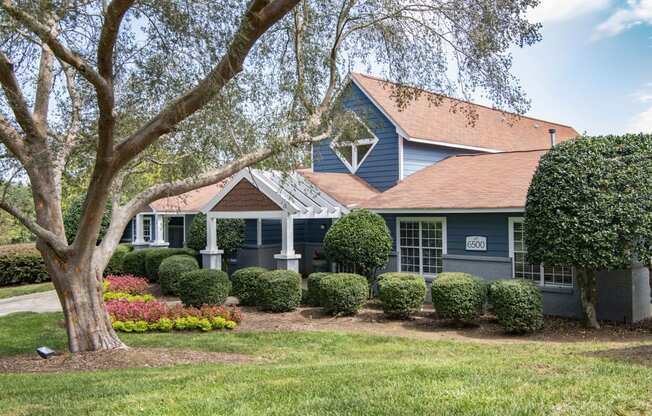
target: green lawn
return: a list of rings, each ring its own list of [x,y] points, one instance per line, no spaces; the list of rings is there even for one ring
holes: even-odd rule
[[[131,346],[171,347],[252,354],[267,359],[261,363],[196,365],[162,369],[146,369],[58,374],[0,374],[0,415],[59,415],[63,414],[124,415],[406,415],[549,415],[652,414],[652,368],[617,360],[596,357],[594,353],[601,350],[631,348],[637,344],[557,343],[530,342],[526,343],[455,341],[434,341],[328,332],[310,332],[226,333],[126,334],[123,339]],[[59,348],[65,345],[64,332],[56,324],[62,314],[16,314],[0,318],[0,356],[31,352],[36,345],[44,344]]]
[[[25,285],[5,287],[0,287],[0,299],[3,299],[16,296],[47,291],[55,289],[50,281],[45,283],[40,283]]]

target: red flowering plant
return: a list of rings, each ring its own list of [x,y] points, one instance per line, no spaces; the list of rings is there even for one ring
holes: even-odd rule
[[[147,280],[141,277],[137,277],[132,275],[123,275],[119,276],[113,275],[109,275],[104,278],[105,292],[111,292],[124,293],[132,295],[141,295],[146,293],[148,286]]]
[[[184,307],[179,304],[169,306],[163,301],[129,301],[125,299],[117,299],[106,302],[106,308],[112,320],[114,329],[126,332],[143,332],[152,330],[167,331],[174,329],[183,330],[200,329],[205,332],[214,329],[233,329],[242,321],[242,313],[237,307],[213,306],[205,305],[200,308]]]

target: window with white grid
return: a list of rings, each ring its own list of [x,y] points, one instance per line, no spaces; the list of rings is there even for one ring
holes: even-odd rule
[[[143,240],[147,242],[151,241],[151,218],[149,217],[144,217],[143,220]]]
[[[573,283],[573,271],[571,266],[549,266],[541,264],[532,264],[527,261],[527,248],[525,242],[525,236],[524,223],[522,219],[512,219],[512,245],[513,269],[514,277],[532,281],[537,284],[547,286],[568,287],[572,287]]]
[[[442,261],[444,242],[444,233],[443,220],[432,220],[399,220],[399,225],[398,230],[400,271],[416,273],[428,275],[433,275],[442,272]]]

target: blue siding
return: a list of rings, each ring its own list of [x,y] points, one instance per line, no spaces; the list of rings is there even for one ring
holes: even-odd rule
[[[393,186],[397,183],[399,175],[398,138],[395,127],[382,113],[364,94],[357,86],[351,83],[343,94],[344,107],[355,112],[378,138],[378,142],[356,173],[360,177],[379,190],[383,191]],[[313,167],[315,172],[351,173],[337,156],[330,147],[330,140],[325,140],[313,146]]]
[[[120,241],[123,242],[132,242],[132,229],[134,225],[134,222],[133,217],[128,223],[124,231]]]
[[[508,228],[508,218],[519,214],[498,213],[496,214],[383,214],[394,242],[394,250],[396,246],[396,217],[447,217],[447,254],[480,256],[509,257]],[[487,236],[487,251],[465,251],[466,236]]]
[[[257,246],[257,219],[245,219],[245,230],[244,245],[249,246]]]
[[[460,154],[467,154],[478,153],[466,150],[448,148],[420,143],[410,142],[406,140],[403,143],[403,154],[404,164],[403,166],[404,178],[443,159]]]
[[[322,243],[324,239],[326,233],[330,227],[332,223],[331,219],[315,219],[307,221],[306,230],[305,242],[314,243]]]
[[[194,214],[185,214],[185,239],[186,243],[188,242],[190,234],[190,229],[196,215]]]
[[[281,224],[280,220],[262,220],[262,244],[281,244],[282,240],[281,236],[282,232]]]

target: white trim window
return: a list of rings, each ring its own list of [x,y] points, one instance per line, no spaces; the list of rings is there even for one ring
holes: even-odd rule
[[[426,276],[434,276],[443,271],[443,256],[447,253],[446,232],[446,219],[443,217],[417,218],[397,218],[397,265],[398,271],[416,273]]]
[[[152,239],[152,235],[151,231],[152,227],[152,221],[151,217],[143,217],[143,240],[146,242],[150,242]]]
[[[355,173],[366,159],[378,142],[378,138],[374,137],[372,138],[355,140],[355,142],[348,142],[332,141],[330,147],[351,173]]]
[[[529,280],[541,286],[564,287],[573,287],[573,270],[571,266],[549,266],[542,264],[532,264],[527,261],[527,248],[525,242],[524,218],[520,217],[518,218],[509,218],[509,237],[510,255],[513,265],[513,277],[522,279]]]

